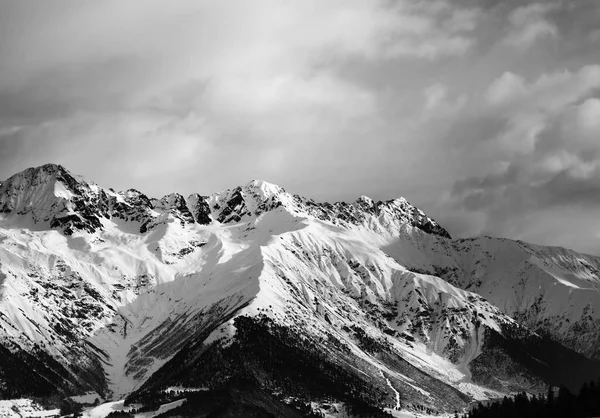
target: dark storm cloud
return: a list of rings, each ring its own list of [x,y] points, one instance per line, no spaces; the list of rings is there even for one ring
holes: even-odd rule
[[[245,181],[249,177],[265,177],[286,182],[287,175],[282,170],[293,155],[305,155],[323,143],[347,143],[349,149],[366,148],[364,133],[377,122],[378,96],[359,82],[340,75],[339,66],[349,59],[364,60],[376,68],[379,63],[401,58],[431,61],[463,54],[475,43],[471,34],[479,17],[477,10],[458,8],[447,2],[426,3],[369,1],[289,2],[263,0],[255,2],[184,1],[168,6],[159,1],[84,3],[71,1],[0,3],[4,23],[0,29],[0,123],[4,132],[20,131],[18,135],[6,135],[2,141],[21,141],[18,155],[0,155],[0,168],[5,176],[16,166],[38,164],[53,157],[74,168],[84,167],[87,176],[114,181],[101,164],[79,164],[88,151],[127,163],[133,160],[156,160],[155,164],[136,164],[135,176],[148,181],[152,192],[165,191],[173,181],[152,181],[160,170],[170,174],[199,169],[207,180],[213,169],[225,168],[209,190]],[[328,161],[320,166],[337,165],[337,147],[326,146],[319,156]],[[51,151],[40,155],[34,142],[42,140]],[[190,192],[197,186],[187,183],[183,187]]]
[[[521,235],[526,238],[527,224],[521,221],[547,211],[562,211],[574,208],[593,214],[600,202],[600,100],[595,96],[596,86],[600,81],[600,69],[594,67],[578,73],[544,78],[544,83],[520,84],[509,83],[504,86],[528,97],[515,104],[509,93],[498,95],[512,103],[504,112],[509,121],[504,130],[491,140],[506,150],[495,169],[484,174],[468,177],[455,182],[451,194],[455,207],[462,211],[484,215],[479,232],[490,235]],[[582,238],[575,244],[589,252],[598,252],[598,238],[582,232]],[[541,235],[538,226],[535,237]],[[554,233],[549,226],[548,235]]]
[[[505,218],[511,218],[515,213],[557,206],[577,205],[592,209],[600,203],[600,170],[596,169],[586,174],[586,177],[580,177],[570,169],[566,169],[553,173],[550,177],[539,182],[532,181],[534,174],[516,165],[510,165],[505,173],[467,179],[457,182],[452,192],[461,199],[461,207],[469,211],[483,210],[487,212],[506,213]],[[497,233],[501,225],[495,225],[489,230]]]
[[[211,193],[258,177],[279,184],[294,192],[328,200],[352,200],[363,193],[381,199],[404,195],[460,236],[491,231],[499,235],[550,240],[541,223],[533,229],[519,220],[538,211],[538,219],[551,219],[545,208],[575,207],[588,214],[593,210],[598,149],[595,145],[597,103],[593,100],[599,88],[597,2],[584,0],[571,1],[513,2],[462,0],[411,1],[333,0],[182,1],[167,4],[161,1],[0,1],[0,179],[37,163],[57,162],[101,184],[117,188],[135,187],[155,196],[172,191]]]

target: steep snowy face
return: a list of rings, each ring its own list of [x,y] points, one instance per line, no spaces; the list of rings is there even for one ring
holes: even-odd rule
[[[38,388],[28,389],[28,393],[39,396],[57,391],[69,394],[93,390],[105,396],[124,396],[142,382],[190,340],[209,333],[255,296],[259,288],[255,279],[261,268],[260,257],[251,257],[253,251],[244,251],[248,245],[231,238],[229,233],[183,222],[172,216],[166,222],[155,225],[149,233],[141,234],[137,227],[129,229],[118,223],[106,223],[104,228],[92,234],[81,231],[65,236],[57,230],[0,229],[0,278],[2,282],[0,305],[0,346],[15,354],[3,357],[9,362],[26,355],[43,362],[52,359],[56,364],[49,372],[28,360],[30,371],[3,376],[0,362],[0,390],[4,391],[3,385],[24,391],[23,382],[14,380],[15,376],[26,375],[28,380],[50,381],[51,387],[37,393]]]
[[[308,345],[300,351],[319,367],[318,362],[323,361],[340,372],[348,373],[365,382],[366,387],[385,395],[384,405],[393,407],[396,397],[395,391],[401,390],[403,402],[439,410],[462,407],[472,395],[485,396],[486,390],[469,380],[467,365],[483,348],[485,329],[499,330],[513,321],[476,295],[457,289],[437,278],[424,276],[407,271],[375,247],[364,243],[359,231],[350,230],[314,218],[306,214],[292,214],[281,206],[248,221],[226,226],[226,234],[215,237],[221,248],[209,265],[199,270],[193,281],[205,299],[211,287],[220,286],[212,305],[189,298],[194,292],[189,288],[181,292],[191,302],[158,327],[144,335],[124,360],[128,376],[142,392],[176,384],[192,386],[211,387],[222,383],[223,374],[235,376],[237,372],[223,372],[233,366],[226,362],[234,361],[223,354],[215,361],[206,358],[213,344],[234,347],[242,330],[240,322],[257,320],[269,324],[268,329],[281,329],[282,335],[294,334]],[[167,362],[145,383],[148,374],[142,373],[147,361],[156,358],[156,352]],[[197,254],[183,255],[182,262],[192,262],[210,251],[210,240]],[[324,357],[312,358],[312,341],[322,341]],[[207,327],[206,320],[216,316],[224,319]],[[154,298],[156,304],[165,290],[158,286]],[[176,279],[168,287],[180,285],[182,279]],[[221,362],[214,376],[208,372]],[[212,364],[206,367],[198,365],[206,361]],[[182,362],[182,358],[195,360],[191,363]],[[245,363],[253,364],[261,359],[253,359]],[[489,390],[489,396],[496,396],[496,392]],[[453,389],[452,385],[461,386],[461,390]],[[247,369],[247,373],[263,373]],[[184,350],[176,355],[175,348]],[[247,289],[239,294],[235,289]],[[300,345],[289,349],[299,350]]]
[[[317,221],[291,232],[282,234],[261,248],[269,276],[261,275],[261,295],[253,305],[266,299],[273,308],[273,301],[279,301],[287,313],[283,317],[289,320],[304,309],[306,318],[317,315],[325,327],[327,323],[342,329],[363,327],[366,333],[386,342],[390,335],[406,343],[415,342],[442,357],[451,359],[454,363],[465,365],[480,351],[485,327],[499,332],[504,324],[513,324],[512,320],[478,295],[458,289],[437,277],[418,274],[409,271],[389,258],[377,248],[360,241],[360,235],[341,228],[332,233],[327,224]],[[343,336],[344,340],[353,339],[353,332]]]

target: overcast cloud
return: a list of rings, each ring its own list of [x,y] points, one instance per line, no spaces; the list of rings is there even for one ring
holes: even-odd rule
[[[135,187],[154,197],[171,192],[208,194],[259,178],[278,184],[290,191],[323,200],[353,200],[362,193],[380,199],[404,196],[441,222],[455,236],[492,235],[565,246],[600,255],[600,83],[600,2],[593,0],[522,2],[459,0],[350,0],[100,1],[0,1],[0,179],[28,167],[54,161],[102,185],[119,189]]]

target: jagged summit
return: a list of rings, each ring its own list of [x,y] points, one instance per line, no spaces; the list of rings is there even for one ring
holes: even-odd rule
[[[64,174],[69,172],[65,167],[59,164],[53,163],[47,163],[42,165],[34,167],[30,167],[17,174],[23,174],[27,175],[27,174],[40,172],[53,173],[59,173]]]
[[[27,182],[38,184],[47,183],[55,181],[59,181],[70,184],[79,180],[64,167],[58,164],[49,163],[36,167],[31,167],[17,173],[0,183],[6,187],[20,183]]]
[[[343,227],[355,227],[373,229],[383,234],[394,235],[407,225],[418,228],[424,232],[450,238],[449,234],[438,224],[419,209],[409,204],[404,198],[376,202],[363,195],[355,202],[317,203],[310,199],[288,193],[280,186],[261,180],[253,180],[241,186],[208,196],[195,193],[186,198],[174,192],[159,199],[152,199],[136,189],[129,189],[123,192],[115,192],[111,189],[104,189],[93,183],[72,174],[62,166],[55,164],[47,164],[42,166],[28,169],[11,177],[0,186],[0,212],[15,215],[29,215],[35,224],[48,223],[51,228],[58,228],[68,235],[77,230],[92,233],[102,229],[106,220],[117,219],[139,223],[140,232],[146,232],[155,226],[173,219],[185,224],[207,225],[214,221],[221,223],[251,222],[264,213],[279,209],[287,211],[296,216],[308,216]]]
[[[374,204],[374,200],[369,197],[365,195],[361,195],[356,201],[357,203],[365,205],[369,207],[372,207]]]

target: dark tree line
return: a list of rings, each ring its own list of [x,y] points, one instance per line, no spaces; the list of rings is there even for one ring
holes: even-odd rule
[[[578,394],[573,394],[566,387],[561,387],[557,390],[550,386],[547,395],[531,396],[523,392],[513,397],[505,397],[501,400],[488,403],[481,403],[461,418],[502,418],[506,417],[517,418],[584,418],[600,416],[600,381],[592,383],[584,384]]]
[[[377,406],[389,399],[389,394],[356,370],[361,367],[334,336],[321,339],[304,337],[299,330],[278,324],[264,314],[256,317],[241,316],[235,319],[236,337],[233,343],[225,348],[218,344],[203,346],[192,343],[184,348],[164,367],[152,376],[145,388],[128,396],[124,405],[139,403],[146,405],[165,403],[163,389],[168,385],[180,385],[186,387],[204,387],[209,390],[183,394],[188,402],[166,413],[167,415],[198,416],[199,412],[216,413],[221,410],[232,411],[253,410],[259,415],[249,413],[245,416],[258,416],[265,411],[276,417],[318,416],[320,414],[311,412],[310,399],[329,399],[342,401],[357,416],[379,417],[390,416]],[[290,394],[298,400],[291,405],[285,394]],[[346,363],[357,366],[348,367]]]

